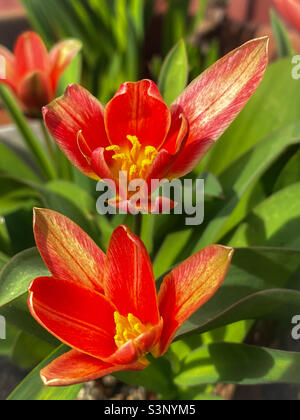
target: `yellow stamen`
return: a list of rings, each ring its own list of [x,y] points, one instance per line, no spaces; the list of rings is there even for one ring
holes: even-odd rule
[[[115,153],[119,153],[121,149],[120,146],[114,145],[110,146],[105,149],[108,151],[114,151]]]
[[[128,135],[126,138],[131,143],[131,148],[124,146],[113,145],[106,148],[107,151],[112,151],[116,153],[111,157],[116,163],[113,169],[117,176],[120,171],[126,171],[129,177],[129,181],[140,178],[143,179],[146,177],[149,170],[159,151],[152,146],[142,146],[137,136]]]
[[[120,347],[127,343],[128,341],[133,340],[137,338],[142,334],[148,331],[148,328],[144,325],[143,325],[139,319],[131,314],[129,314],[127,318],[121,315],[117,312],[115,312],[114,317],[116,325],[116,329],[115,342],[118,347]]]

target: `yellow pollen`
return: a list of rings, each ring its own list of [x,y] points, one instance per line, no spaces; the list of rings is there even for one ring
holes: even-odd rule
[[[139,319],[131,314],[129,314],[127,318],[121,315],[117,312],[115,312],[114,316],[116,327],[115,342],[118,348],[122,346],[128,342],[128,341],[133,340],[137,338],[144,333],[148,331],[148,328],[144,325],[143,325]]]
[[[106,148],[107,151],[111,151],[115,153],[112,158],[116,163],[113,169],[117,176],[119,171],[126,171],[129,177],[129,181],[136,179],[145,179],[150,168],[159,151],[152,146],[143,146],[138,140],[137,136],[129,135],[126,137],[130,144],[131,145],[125,146],[112,145]]]

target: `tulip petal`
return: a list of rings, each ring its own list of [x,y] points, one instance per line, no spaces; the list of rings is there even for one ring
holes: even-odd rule
[[[15,72],[16,65],[14,56],[8,49],[3,46],[0,45],[0,80],[1,82],[6,84],[15,90],[17,83]]]
[[[92,156],[83,156],[78,145],[78,134],[81,133],[91,152],[100,147],[107,147],[109,144],[104,126],[103,112],[103,108],[100,102],[85,89],[77,84],[68,86],[65,95],[57,99],[43,109],[44,118],[48,129],[59,146],[69,159],[77,168],[88,176],[98,179],[91,168],[86,157]]]
[[[159,149],[165,140],[171,124],[171,114],[160,93],[156,85],[151,80],[145,80],[135,83],[126,83],[122,85],[116,95],[105,108],[105,125],[111,144],[128,147],[129,143],[127,139],[127,135],[136,136],[142,145],[151,145],[156,148]]]
[[[53,91],[56,91],[59,80],[61,76],[73,59],[78,53],[82,47],[82,43],[77,40],[70,39],[70,40],[61,41],[53,47],[49,54],[50,67],[51,69],[50,71]]]
[[[24,106],[28,113],[34,116],[36,115],[40,116],[42,111],[42,107],[46,104],[53,99],[53,93],[48,76],[44,73],[40,71],[34,71],[36,72],[29,73],[23,78],[19,85],[17,89],[17,95],[20,100]]]
[[[91,166],[99,178],[103,180],[114,180],[114,176],[111,169],[113,163],[110,157],[111,153],[103,148],[98,148],[92,153],[91,160]]]
[[[47,266],[54,277],[65,279],[91,289],[101,292],[103,291],[103,285],[105,258],[105,254],[82,229],[65,216],[50,210],[40,209],[34,209],[34,231],[36,243],[40,253]]]
[[[227,273],[233,254],[233,249],[215,245],[208,247],[191,257],[176,268],[168,275],[165,277],[159,293],[159,308],[164,324],[158,355],[164,354],[167,350],[178,330],[188,318],[209,300],[214,295],[221,285]]]
[[[188,86],[171,107],[173,120],[183,113],[189,122],[190,132],[183,153],[179,155],[178,159],[173,168],[171,177],[186,175],[192,166],[187,159],[189,153],[184,153],[191,144],[195,143],[193,150],[197,155],[189,152],[192,165],[197,164],[206,152],[223,133],[236,117],[256,90],[262,79],[268,63],[268,37],[250,41],[224,57],[213,65]]]
[[[158,310],[157,295],[153,270],[150,258],[144,245],[139,238],[132,233],[128,227],[120,226],[114,232],[111,239],[107,253],[106,266],[106,274],[104,286],[105,294],[117,307],[120,314],[127,317],[130,314],[134,315],[144,324],[158,325],[160,318]]]
[[[174,115],[174,119],[173,117],[169,133],[163,146],[163,149],[174,155],[178,153],[184,145],[189,133],[189,123],[183,113],[179,115]]]
[[[110,303],[106,297],[96,292],[71,282],[50,277],[42,277],[34,280],[30,286],[28,304],[32,315],[44,328],[61,341],[74,349],[100,359],[106,358],[115,353],[117,349],[114,338],[116,328],[114,319],[114,315],[116,308]]]
[[[45,386],[67,386],[74,385],[95,380],[115,372],[127,370],[132,371],[142,370],[148,367],[143,364],[137,362],[133,364],[124,366],[120,365],[113,365],[91,357],[82,353],[72,350],[53,361],[53,362],[41,371],[41,377]]]
[[[300,31],[300,5],[298,1],[296,0],[274,0],[276,6],[285,19],[290,23],[297,29]]]
[[[48,52],[44,43],[38,34],[34,32],[28,31],[21,35],[18,39],[15,48],[15,55],[17,68],[16,69],[18,77],[21,78],[29,72],[39,71],[38,70],[46,73],[49,68],[49,63]]]

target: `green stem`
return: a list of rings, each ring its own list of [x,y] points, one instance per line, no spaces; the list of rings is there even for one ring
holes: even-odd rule
[[[54,168],[51,164],[47,156],[47,155],[39,141],[33,133],[27,121],[10,90],[5,85],[0,85],[0,96],[6,108],[21,134],[24,141],[26,145],[33,155],[42,173],[46,178],[51,180],[56,178],[56,172]]]
[[[48,132],[44,122],[42,119],[40,122],[40,124],[45,141],[45,142],[49,155],[51,158],[54,166],[56,166],[56,155],[53,142]]]

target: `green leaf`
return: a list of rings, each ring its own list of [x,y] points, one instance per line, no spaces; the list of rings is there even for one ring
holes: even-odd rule
[[[289,57],[293,55],[294,51],[293,50],[291,41],[287,32],[282,22],[279,18],[277,14],[274,10],[271,10],[270,15],[271,19],[272,29],[275,39],[277,47],[278,56],[281,58]]]
[[[299,88],[298,80],[294,80],[291,76],[291,60],[288,58],[270,65],[260,86],[245,108],[214,147],[207,158],[205,169],[210,171],[217,175],[221,173],[233,163],[237,159],[259,142],[274,132],[277,132],[286,126],[299,120],[300,96],[295,95]]]
[[[177,334],[178,339],[186,334],[201,333],[213,330],[217,328],[243,320],[265,319],[280,320],[290,320],[294,314],[300,311],[300,294],[298,290],[289,290],[288,283],[295,272],[299,269],[300,261],[300,250],[295,250],[268,248],[246,248],[237,249],[228,274],[221,288],[212,299],[195,313],[183,326]]]
[[[49,276],[49,272],[42,260],[36,248],[24,251],[12,258],[0,273],[0,308],[18,298],[27,292],[30,282],[34,279],[40,276]]]
[[[208,245],[219,241],[228,231],[226,228],[226,222],[230,223],[230,216],[243,197],[262,175],[281,154],[289,146],[299,143],[300,139],[300,123],[298,122],[282,129],[265,139],[244,155],[222,174],[220,181],[223,186],[226,198],[226,204],[208,224],[201,237],[194,249],[195,252]]]
[[[156,256],[154,263],[154,273],[156,278],[160,277],[170,269],[174,263],[174,261],[180,258],[180,254],[182,249],[182,244],[187,242],[190,237],[191,233],[191,229],[181,231],[172,233],[167,236],[164,241]]]
[[[197,386],[201,384],[207,384],[226,383],[244,385],[291,383],[296,384],[300,384],[300,354],[274,350],[242,344],[220,343],[215,343],[208,346],[200,348],[189,355],[184,361],[183,370],[175,379],[175,383],[179,386]]]
[[[268,198],[256,207],[249,215],[244,222],[238,229],[231,240],[229,245],[234,247],[253,246],[285,247],[294,248],[300,248],[299,225],[300,227],[300,183],[295,183]]]
[[[88,216],[95,211],[95,201],[90,194],[80,187],[73,183],[66,181],[59,180],[55,180],[47,184],[47,189],[63,197],[69,201],[82,210],[85,215]]]
[[[21,332],[18,336],[15,342],[11,357],[13,362],[21,368],[21,369],[26,370],[33,368],[46,358],[47,356],[55,350],[54,346],[31,335],[24,332]]]
[[[18,156],[16,153],[15,153],[7,146],[4,143],[0,142],[0,157],[1,155],[0,164],[0,173],[8,174],[16,178],[21,179],[26,179],[35,182],[39,182],[39,178],[35,174]]]
[[[44,207],[58,212],[68,217],[77,224],[90,236],[97,242],[99,243],[99,238],[100,234],[95,224],[91,218],[91,208],[92,202],[87,193],[74,184],[63,181],[59,181],[44,187],[35,186],[36,188],[41,195],[44,203]],[[88,209],[89,214],[86,213]]]
[[[187,84],[188,78],[188,61],[186,49],[185,44],[182,39],[171,51],[168,55],[163,65],[159,79],[159,88],[167,104],[170,105],[181,93],[185,88]]]
[[[54,360],[66,352],[66,346],[61,346],[60,348],[54,351],[51,355],[32,371],[10,396],[7,400],[30,400],[28,401],[37,400],[75,400],[82,386],[80,385],[73,386],[67,387],[47,387],[43,386],[40,376],[40,371]]]
[[[0,272],[0,314],[6,318],[7,322],[27,332],[52,344],[56,344],[58,342],[41,327],[38,325],[29,312],[27,302],[28,288],[32,280],[41,276],[48,276],[49,272],[42,260],[36,248],[22,252],[11,259]]]
[[[6,339],[4,340],[0,340],[0,356],[5,357],[11,357],[15,343],[16,340],[19,334],[19,330],[14,327],[10,325],[6,325]]]
[[[294,155],[288,162],[282,170],[280,174],[274,187],[274,192],[278,192],[280,190],[294,183],[299,182],[300,178],[300,150],[298,150]]]
[[[205,196],[209,197],[213,197],[223,199],[225,198],[223,188],[220,182],[216,176],[210,172],[205,171],[207,172],[202,173],[200,177],[198,178],[204,179],[205,183]]]

